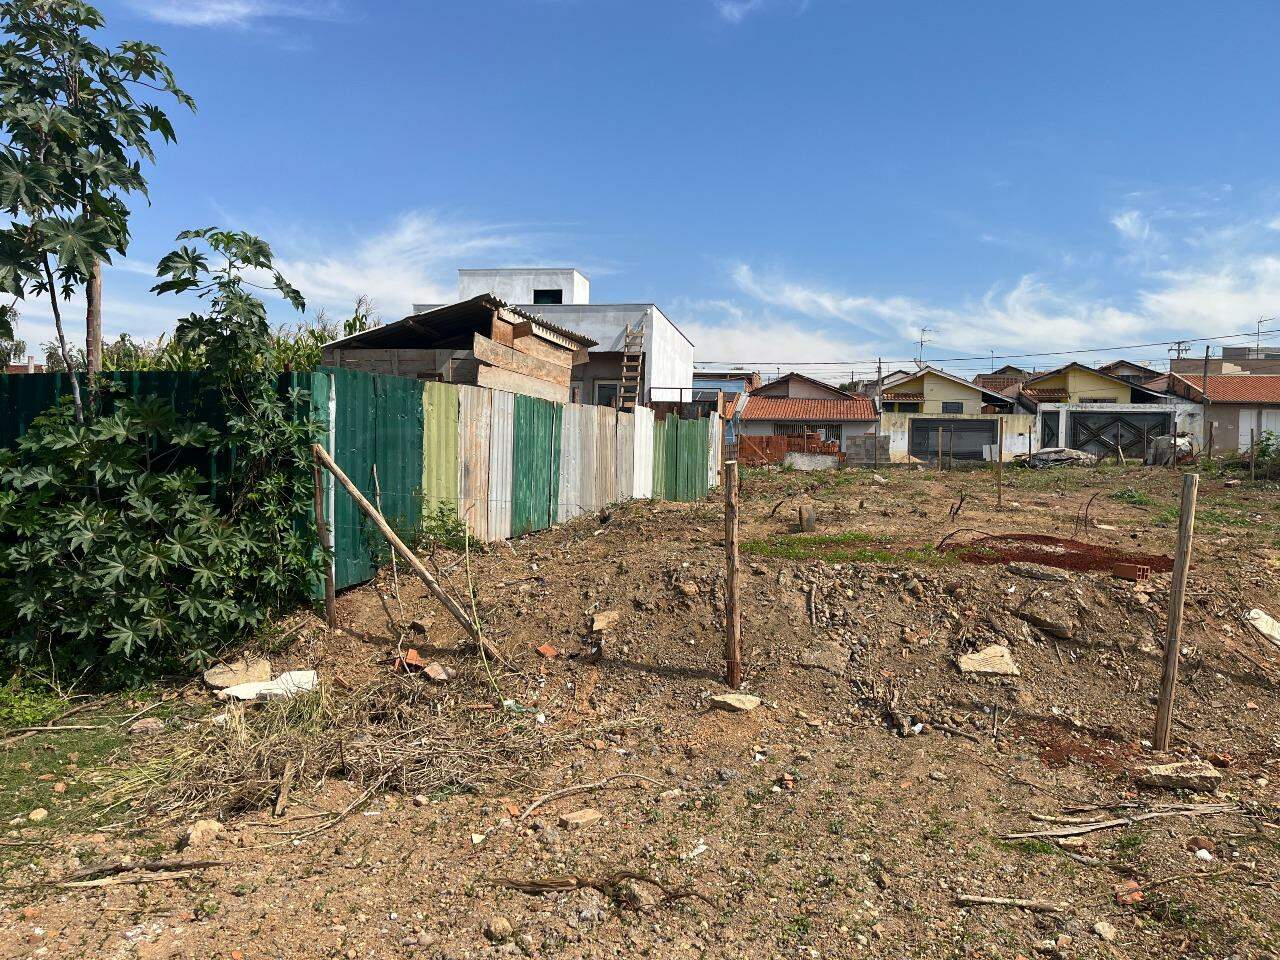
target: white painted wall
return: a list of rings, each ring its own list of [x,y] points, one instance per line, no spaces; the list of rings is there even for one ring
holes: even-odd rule
[[[459,269],[459,301],[490,293],[512,305],[533,305],[533,291],[543,289],[561,289],[564,304],[590,304],[590,284],[587,278],[573,268],[503,268],[499,269]]]

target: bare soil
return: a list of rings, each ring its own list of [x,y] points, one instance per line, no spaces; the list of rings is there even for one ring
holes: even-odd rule
[[[82,769],[70,758],[68,734],[48,741],[58,775],[21,789],[53,812],[47,824],[16,817],[0,841],[8,871],[0,898],[0,956],[7,957],[831,957],[1272,957],[1280,950],[1279,653],[1243,620],[1254,606],[1280,617],[1280,491],[1202,480],[1171,755],[1150,749],[1171,574],[1132,584],[1105,569],[1062,571],[983,555],[976,564],[936,544],[961,529],[960,543],[1002,533],[1050,536],[1169,561],[1176,535],[1178,472],[1121,467],[1007,473],[1003,510],[997,510],[989,471],[748,472],[743,481],[743,623],[746,687],[763,705],[738,714],[708,708],[723,688],[723,513],[719,491],[696,505],[637,502],[473,555],[470,564],[486,633],[508,660],[486,672],[462,646],[463,632],[400,570],[401,620],[388,576],[338,597],[341,632],[329,636],[310,612],[290,618],[287,644],[269,650],[275,670],[315,666],[335,699],[385,678],[407,646],[459,672],[443,685],[436,709],[508,716],[511,729],[542,731],[553,748],[459,788],[417,797],[391,789],[370,794],[340,777],[296,784],[281,819],[267,805],[226,817],[224,831],[198,847],[175,853],[177,839],[198,813],[136,821],[126,806],[102,812],[114,783],[145,759],[179,749],[191,734],[176,716],[160,739],[131,740],[106,768]],[[125,856],[217,861],[183,876],[84,888],[54,886],[97,862]],[[1209,759],[1224,777],[1212,795],[1139,787],[1133,772],[1144,764],[1191,758]],[[1221,812],[1143,820],[1058,841],[1007,836],[1167,809],[1179,804],[1226,804]],[[962,675],[956,658],[995,643],[1010,648],[1019,676]],[[466,594],[466,558],[441,554],[433,559],[458,595]],[[212,698],[193,683],[180,692],[190,724],[200,724]],[[818,537],[796,534],[799,505],[817,507]],[[1046,909],[961,902],[966,895],[1035,901]],[[590,635],[593,614],[620,614],[600,643]],[[587,807],[603,816],[579,828],[560,818]],[[544,796],[584,788],[524,811]]]

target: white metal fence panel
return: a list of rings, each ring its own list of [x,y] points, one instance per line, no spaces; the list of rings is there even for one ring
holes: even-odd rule
[[[488,538],[492,540],[509,539],[511,530],[512,498],[512,460],[514,421],[514,394],[497,391],[492,391],[489,454],[489,489]]]
[[[560,472],[557,519],[561,521],[572,519],[584,513],[581,483],[582,435],[582,406],[575,404],[566,404],[563,409],[561,428]]]
[[[646,499],[651,498],[653,489],[653,443],[654,417],[652,409],[645,407],[636,407],[633,416],[633,480],[632,493],[633,497]]]
[[[616,497],[620,502],[633,499],[634,477],[634,468],[633,464],[634,450],[635,420],[633,414],[620,412],[617,416],[615,451]]]
[[[714,487],[718,485],[720,476],[723,445],[723,423],[718,413],[711,411],[709,429],[708,482],[709,487]]]

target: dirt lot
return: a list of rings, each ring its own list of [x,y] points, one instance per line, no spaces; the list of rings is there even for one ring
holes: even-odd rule
[[[400,570],[401,619],[387,578],[338,597],[341,633],[329,637],[311,613],[291,617],[266,647],[275,669],[316,667],[324,690],[266,710],[279,722],[320,725],[280,818],[272,817],[275,790],[242,790],[241,770],[223,770],[224,782],[164,781],[191,748],[247,737],[250,726],[209,724],[213,698],[197,684],[89,707],[62,722],[96,729],[37,734],[5,748],[2,957],[852,957],[1266,957],[1280,952],[1279,653],[1243,619],[1254,606],[1280,617],[1280,494],[1276,489],[1202,482],[1171,756],[1150,751],[1170,573],[1134,584],[1105,569],[1064,571],[1007,560],[998,541],[951,550],[993,534],[1046,534],[1148,557],[1167,571],[1176,535],[1177,472],[1121,467],[1006,473],[1003,510],[996,512],[991,473],[890,470],[811,474],[749,471],[743,482],[745,690],[763,702],[748,713],[710,709],[723,670],[723,511],[716,494],[698,505],[632,503],[471,557],[485,632],[506,659],[485,669],[455,624]],[[1141,766],[1191,757],[1211,761],[1222,782],[1200,793],[1139,785]],[[318,719],[362,703],[370,684],[381,690],[376,722],[401,734],[385,739]],[[1017,676],[962,674],[957,658],[997,643],[1009,649]],[[457,672],[443,683],[391,672],[398,644]],[[162,696],[163,734],[127,738],[125,722]],[[251,758],[269,786],[283,756],[238,742],[227,756]],[[218,818],[224,830],[178,853],[178,838],[197,818]],[[1008,837],[1119,818],[1121,824],[1072,837]],[[434,557],[459,595],[465,591],[465,558]],[[174,858],[212,865],[139,873],[136,863]],[[797,507],[817,508],[817,536],[796,534]],[[1034,901],[1034,908],[961,902],[966,895]],[[590,632],[595,613],[619,614],[597,642]],[[327,768],[313,757],[337,746]]]

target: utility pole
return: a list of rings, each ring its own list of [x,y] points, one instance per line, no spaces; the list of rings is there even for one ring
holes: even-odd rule
[[[1203,368],[1202,391],[1204,414],[1204,420],[1208,427],[1208,447],[1206,451],[1207,458],[1212,461],[1212,438],[1213,432],[1210,414],[1210,398],[1208,386],[1210,347],[1206,344]]]

